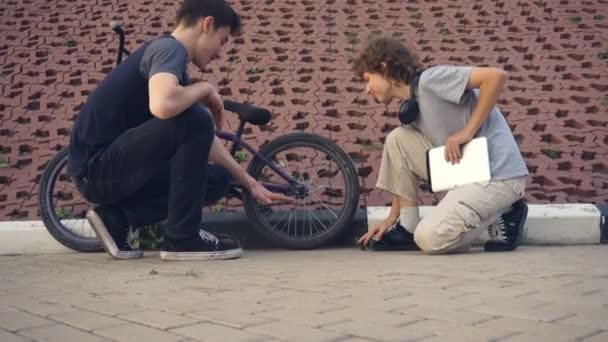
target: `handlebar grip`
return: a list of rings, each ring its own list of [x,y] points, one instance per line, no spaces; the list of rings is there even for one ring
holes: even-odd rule
[[[124,32],[122,28],[116,21],[112,21],[110,24],[111,29],[117,33],[121,35],[124,35]]]

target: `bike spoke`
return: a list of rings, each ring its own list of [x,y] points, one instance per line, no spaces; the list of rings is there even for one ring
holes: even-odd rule
[[[323,230],[327,230],[327,227],[320,218],[316,215],[315,214],[313,210],[309,210],[312,217],[313,215],[315,218],[320,224],[323,228]],[[311,221],[312,223],[312,220]]]
[[[285,225],[284,219],[290,214],[291,210],[288,210],[282,215],[281,219],[277,221],[277,224],[273,225],[273,227],[274,229],[277,225],[283,223],[281,224]],[[268,220],[270,224],[270,222],[272,221]],[[283,230],[282,228],[281,231]]]
[[[314,194],[312,195],[317,198],[322,205],[331,212],[334,216],[335,217],[337,218],[338,217],[329,206],[328,206]]]
[[[313,182],[318,175],[318,171],[317,171],[319,166],[322,164],[320,162],[315,169],[313,173],[313,175],[309,182],[308,183],[309,185],[313,184]],[[330,165],[332,161],[330,159],[329,163]]]

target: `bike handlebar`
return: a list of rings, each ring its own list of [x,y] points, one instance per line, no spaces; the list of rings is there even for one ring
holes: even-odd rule
[[[115,21],[112,21],[110,24],[111,29],[119,35],[119,46],[116,65],[117,65],[122,61],[123,53],[127,55],[131,54],[130,53],[124,46],[125,42],[125,33],[121,26]]]

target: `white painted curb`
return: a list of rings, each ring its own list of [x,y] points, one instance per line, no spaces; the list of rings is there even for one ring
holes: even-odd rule
[[[0,223],[0,255],[40,254],[69,253],[75,252],[57,242],[48,232],[41,221],[6,221]]]
[[[523,243],[534,245],[589,245],[601,243],[601,225],[606,226],[605,218],[597,207],[591,204],[554,204],[552,205],[529,205],[528,217],[524,232]],[[59,244],[47,231],[41,221],[6,221],[0,223],[0,255],[39,254],[62,253],[73,253],[73,251]],[[367,220],[369,226],[384,219],[390,211],[390,207],[367,207]],[[419,208],[421,216],[428,214],[433,207],[427,206]],[[487,237],[482,236],[478,242],[483,242]]]

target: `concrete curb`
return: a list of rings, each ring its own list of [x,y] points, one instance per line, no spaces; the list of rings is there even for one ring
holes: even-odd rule
[[[601,243],[606,244],[608,244],[608,204],[598,204],[597,206],[601,213],[600,225],[601,237]]]
[[[601,204],[597,206],[590,204],[553,204],[549,205],[529,205],[528,219],[525,227],[523,243],[530,245],[590,245],[608,243],[608,204]],[[0,223],[0,255],[39,254],[73,252],[56,242],[46,230],[41,221],[9,221]],[[227,213],[207,213],[205,219],[206,225],[212,231],[216,232],[220,231],[236,235],[247,248],[269,248],[274,247],[268,242],[264,241],[248,227],[248,220],[243,212],[229,212]],[[366,230],[368,226],[380,221],[387,216],[390,208],[386,207],[369,207],[365,210],[361,209],[356,214],[350,232],[331,246],[352,246],[354,238]],[[420,208],[421,216],[427,215],[433,207],[426,206]]]

